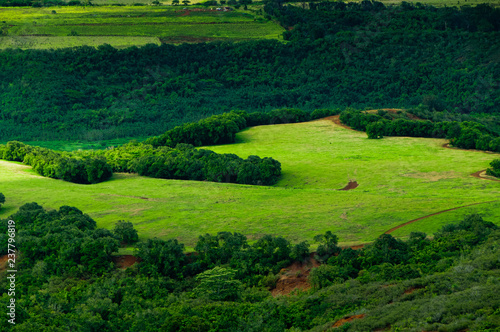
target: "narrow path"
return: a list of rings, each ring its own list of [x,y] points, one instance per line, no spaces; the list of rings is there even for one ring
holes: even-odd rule
[[[497,181],[500,182],[500,179],[496,179],[483,177],[480,175],[481,173],[487,171],[485,170],[481,170],[472,174],[471,175],[471,176],[481,179],[493,181]]]
[[[412,220],[400,225],[393,228],[383,233],[385,234],[389,234],[398,229],[407,225],[426,218],[436,215],[446,212],[455,210],[475,205],[490,203],[494,202],[498,202],[500,200],[493,200],[495,201],[490,201],[484,202],[474,203],[462,206],[449,209],[441,211],[422,217]]]

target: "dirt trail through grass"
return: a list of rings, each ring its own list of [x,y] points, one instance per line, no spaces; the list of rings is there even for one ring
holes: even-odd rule
[[[500,182],[500,179],[496,179],[489,177],[487,177],[481,176],[485,174],[481,174],[487,170],[481,170],[472,174],[470,175],[472,176],[481,179],[487,180]]]
[[[412,220],[400,225],[393,228],[392,228],[384,233],[385,234],[389,234],[398,229],[414,222],[433,216],[441,214],[445,212],[447,212],[467,207],[476,205],[490,203],[497,202],[500,200],[493,200],[495,201],[491,201],[474,203],[462,206],[449,209],[441,211],[422,217]]]

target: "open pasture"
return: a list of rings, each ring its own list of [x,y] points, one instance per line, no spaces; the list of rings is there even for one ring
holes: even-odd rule
[[[471,210],[483,213],[486,220],[498,223],[499,210],[500,182],[476,178],[470,174],[486,168],[498,154],[442,148],[446,140],[398,137],[370,140],[366,138],[366,134],[341,127],[326,119],[305,123],[252,127],[238,134],[238,142],[230,145],[207,147],[219,153],[234,153],[242,157],[250,155],[273,157],[282,163],[282,178],[275,186],[266,187],[204,182],[154,179],[130,174],[115,174],[110,181],[92,185],[81,185],[40,177],[28,167],[17,163],[0,161],[0,191],[5,194],[7,201],[0,211],[0,217],[5,218],[26,202],[35,201],[49,208],[57,208],[62,205],[73,205],[91,215],[101,227],[110,228],[120,219],[133,222],[142,239],[154,237],[173,238],[192,246],[200,234],[227,231],[241,232],[251,238],[266,234],[282,235],[293,241],[312,240],[313,236],[330,230],[337,234],[343,245],[372,241],[387,230],[411,220],[449,209],[476,203],[482,203],[466,209],[459,209],[424,219],[394,232],[396,236],[405,237],[410,231],[421,230],[431,233],[439,229],[444,221],[457,221]],[[357,181],[360,186],[350,191],[340,191],[350,180]]]
[[[58,48],[85,45],[95,46],[107,43],[117,47],[140,46],[148,43],[169,42],[178,43],[194,41],[266,39],[280,39],[283,28],[274,22],[265,20],[261,16],[245,11],[224,12],[201,8],[189,7],[185,10],[177,6],[99,6],[93,7],[5,8],[0,8],[0,27],[3,35],[0,39],[0,47],[41,48]]]

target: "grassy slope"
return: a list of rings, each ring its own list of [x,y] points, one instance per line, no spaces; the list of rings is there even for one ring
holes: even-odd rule
[[[0,27],[6,36],[0,38],[0,49],[9,47],[30,48],[57,48],[84,45],[96,46],[107,43],[117,47],[138,46],[150,43],[159,43],[158,39],[175,42],[190,41],[199,39],[212,40],[281,39],[281,34],[284,30],[276,23],[264,20],[261,16],[243,10],[231,12],[209,11],[199,11],[191,6],[188,12],[179,7],[126,6],[124,7],[100,6],[97,7],[1,8],[0,13]]]
[[[404,222],[443,210],[473,203],[499,200],[500,183],[470,177],[471,173],[486,168],[495,155],[485,153],[441,148],[445,140],[412,138],[387,138],[380,140],[368,140],[365,134],[345,129],[325,119],[307,123],[252,127],[238,134],[239,144],[209,147],[217,152],[232,153],[245,157],[252,154],[273,157],[282,163],[283,177],[275,187],[262,187],[202,182],[154,179],[117,173],[110,181],[90,186],[74,184],[38,176],[26,166],[0,160],[0,190],[7,198],[7,203],[0,213],[0,217],[8,216],[24,203],[35,201],[47,207],[56,208],[62,205],[73,205],[90,214],[101,227],[111,228],[116,220],[122,219],[134,222],[142,239],[150,237],[177,238],[189,245],[193,245],[200,234],[222,231],[239,231],[251,237],[266,233],[282,235],[294,241],[311,240],[314,235],[330,230],[338,234],[341,242],[348,244],[371,241],[385,231]],[[396,234],[403,237],[413,230],[423,230],[431,234],[441,226],[441,221],[450,217],[445,213],[398,230]],[[486,211],[485,219],[499,223],[500,206],[498,202],[474,206],[479,211]],[[350,191],[339,191],[350,179],[358,181],[359,187]],[[461,217],[461,209],[451,214]]]

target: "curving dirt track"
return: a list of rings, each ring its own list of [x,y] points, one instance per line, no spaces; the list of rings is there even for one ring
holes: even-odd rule
[[[472,176],[480,179],[494,181],[500,182],[500,179],[495,179],[487,177],[480,176],[482,175],[480,174],[484,172],[487,170],[483,170],[476,172],[470,175]]]
[[[494,202],[498,202],[500,200],[495,200],[491,201],[475,203],[449,209],[441,211],[422,217],[412,220],[400,225],[393,228],[383,233],[385,234],[389,234],[398,229],[407,225],[426,218],[446,212],[455,210],[475,205],[490,203]]]

